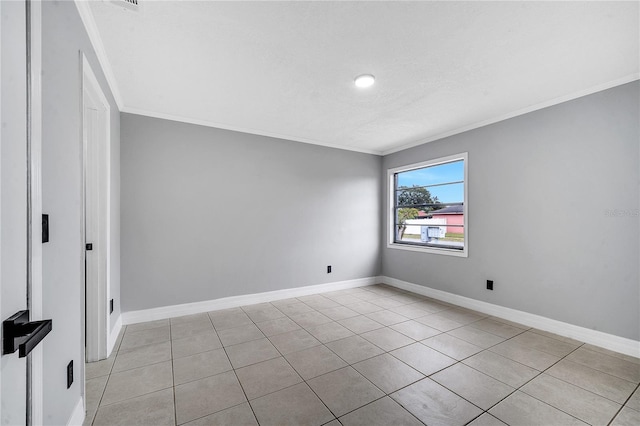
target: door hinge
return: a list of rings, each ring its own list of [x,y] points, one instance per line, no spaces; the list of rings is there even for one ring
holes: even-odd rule
[[[86,243],[86,250],[89,251],[93,250],[92,243]]]

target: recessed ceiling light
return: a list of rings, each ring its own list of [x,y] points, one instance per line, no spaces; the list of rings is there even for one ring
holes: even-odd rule
[[[364,74],[357,77],[356,77],[354,81],[356,86],[360,88],[366,88],[372,86],[375,82],[375,78],[373,75],[369,74]]]

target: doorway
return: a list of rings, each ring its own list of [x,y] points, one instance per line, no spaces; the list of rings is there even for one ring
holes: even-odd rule
[[[84,54],[82,60],[83,79],[82,94],[83,139],[83,177],[85,265],[85,354],[87,363],[108,358],[110,335],[109,313],[110,289],[110,189],[110,106]]]

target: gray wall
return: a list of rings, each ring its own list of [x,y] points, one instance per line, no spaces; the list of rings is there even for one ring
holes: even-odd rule
[[[120,116],[73,2],[42,2],[43,56],[42,60],[43,132],[42,154],[43,212],[50,214],[50,242],[43,245],[43,280],[44,318],[53,318],[53,330],[44,340],[44,412],[46,424],[66,424],[80,397],[83,387],[82,369],[84,356],[82,325],[84,314],[84,255],[81,237],[81,216],[82,212],[81,191],[82,185],[81,162],[82,154],[81,119],[81,51],[85,53],[112,107],[111,125],[112,181],[112,219],[111,240],[112,244],[111,295],[119,299],[119,150]],[[66,389],[66,366],[72,359],[75,367],[75,381],[70,389]],[[111,319],[119,315],[118,303]]]
[[[639,130],[639,85],[638,81],[451,137],[385,156],[382,173],[385,181],[387,169],[462,152],[468,152],[469,227],[468,231],[469,257],[465,258],[411,252],[386,248],[386,240],[382,246],[382,273],[387,276],[632,339],[640,339],[639,248]],[[485,290],[485,279],[495,279],[494,291]],[[620,210],[619,216],[607,216],[606,210]],[[387,216],[382,227],[386,230]]]
[[[379,273],[379,232],[381,184],[379,177],[381,158],[376,156],[123,113],[121,117],[122,217],[122,296],[124,312],[156,307],[374,276]],[[326,265],[333,265],[333,273],[326,274]]]

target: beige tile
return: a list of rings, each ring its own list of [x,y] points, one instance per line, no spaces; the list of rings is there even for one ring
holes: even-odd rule
[[[269,337],[271,342],[283,355],[305,349],[322,344],[305,330],[301,329]]]
[[[300,300],[309,306],[316,310],[330,308],[339,306],[340,304],[335,301],[325,297],[321,295],[312,295],[314,296],[301,297]]]
[[[435,350],[420,343],[414,343],[414,344],[406,346],[390,352],[394,356],[425,375],[430,375],[457,362],[457,361]]]
[[[177,423],[181,424],[215,413],[224,409],[232,407],[246,401],[244,393],[233,371],[229,371],[224,373],[181,385],[175,386],[175,399]]]
[[[469,325],[452,330],[446,333],[448,334],[473,344],[484,349],[491,347],[505,340],[505,338],[480,330]]]
[[[426,316],[415,318],[416,321],[420,323],[444,332],[452,330],[463,326],[463,324],[442,316],[442,312],[438,312],[438,313],[426,315]]]
[[[423,340],[422,343],[444,354],[457,360],[461,360],[481,351],[482,348],[457,338],[445,333]]]
[[[623,404],[635,389],[636,385],[633,383],[574,362],[564,359],[546,371],[547,374],[577,386],[621,404]]]
[[[337,340],[348,337],[355,334],[343,326],[336,322],[328,323],[310,327],[307,328],[307,331],[322,343],[326,343],[332,341]]]
[[[85,418],[83,422],[83,426],[92,426],[97,412],[97,407],[89,409],[88,408],[85,412]]]
[[[210,312],[209,316],[217,332],[226,329],[239,327],[245,325],[251,324],[254,322],[239,308]]]
[[[625,405],[632,409],[637,410],[635,411],[640,411],[640,387],[635,390],[635,391],[626,403]]]
[[[132,351],[118,353],[113,368],[112,372],[119,372],[148,365],[171,360],[171,342],[167,341],[161,343],[139,347],[131,350]]]
[[[174,359],[222,348],[222,344],[214,331],[213,333],[209,333],[192,336],[182,339],[174,340],[171,342],[172,346],[172,355]]]
[[[506,423],[510,425],[580,425],[584,426],[585,423],[520,391],[517,391],[491,409],[489,413]]]
[[[445,310],[438,313],[443,317],[464,325],[472,323],[480,320],[487,317],[487,315],[477,312],[469,310],[462,308],[455,308],[453,309]]]
[[[325,296],[329,298],[335,302],[341,305],[345,305],[359,302],[362,300],[353,295],[348,294],[332,296],[325,294]],[[324,308],[317,308],[315,309],[321,310]]]
[[[95,410],[98,406],[102,397],[108,380],[108,376],[102,376],[91,379],[86,380],[86,405],[87,411]]]
[[[560,357],[548,354],[526,346],[520,343],[514,342],[512,340],[508,340],[490,348],[489,351],[496,353],[520,363],[526,365],[539,371],[543,371],[561,359]]]
[[[181,384],[226,372],[232,369],[231,365],[224,349],[217,349],[212,351],[199,353],[194,355],[173,359],[174,379],[175,386]]]
[[[624,406],[622,409],[611,423],[610,426],[637,426],[640,422],[640,412],[631,409]]]
[[[107,384],[102,400],[101,404],[111,404],[142,395],[171,387],[173,384],[171,362],[165,362],[117,373],[112,373]]]
[[[184,425],[191,426],[258,426],[255,416],[249,404],[245,402],[236,406],[232,407],[187,423]]]
[[[243,307],[246,314],[250,317],[252,321],[256,322],[262,322],[279,318],[285,317],[285,314],[283,313],[274,306],[270,304],[267,304],[257,309],[251,309],[251,307]]]
[[[331,421],[334,417],[328,409],[305,383],[301,383],[280,391],[269,394],[251,401],[251,405],[256,416],[261,426],[296,426],[300,425],[319,426]]]
[[[94,425],[120,425],[124,426],[137,425],[155,425],[160,426],[164,425],[171,426],[175,424],[173,390],[169,388],[130,399],[110,405],[103,405],[99,407],[94,421]]]
[[[543,373],[527,384],[520,389],[523,392],[579,419],[589,424],[608,424],[620,409],[621,405],[573,385]]]
[[[510,341],[517,344],[521,344],[529,348],[535,349],[558,357],[564,357],[577,348],[577,345],[564,342],[534,333],[530,331],[527,331],[514,337]]]
[[[384,397],[352,412],[340,418],[340,423],[344,426],[387,426],[391,425],[414,426],[422,426],[422,422],[418,420],[410,413],[403,408],[389,397]]]
[[[280,307],[286,306],[298,303],[300,303],[300,300],[296,298],[289,298],[285,299],[281,299],[269,302],[273,305],[277,307],[280,309]]]
[[[364,360],[380,354],[384,352],[383,350],[359,336],[352,336],[347,338],[328,343],[325,345],[345,361],[350,364]]]
[[[420,308],[428,313],[433,313],[440,312],[444,310],[450,309],[450,307],[444,304],[431,299],[424,299],[419,302],[415,303],[416,307]]]
[[[506,319],[494,316],[490,316],[486,318],[496,321],[518,328],[522,329],[527,330],[531,329],[531,327],[516,322],[510,321]]]
[[[116,351],[109,358],[99,361],[93,362],[89,362],[85,364],[85,377],[87,380],[103,376],[108,376],[112,370],[116,357]]]
[[[299,329],[301,327],[288,317],[283,317],[279,318],[262,322],[256,324],[257,326],[262,332],[267,337]]]
[[[594,345],[588,344],[584,344],[581,349],[585,349],[601,353],[615,357],[631,362],[638,364],[640,364],[640,358],[635,357],[620,353],[599,347]]]
[[[384,328],[361,334],[362,337],[379,347],[385,351],[390,351],[416,342],[407,336],[389,328]]]
[[[385,394],[377,388],[373,384],[351,367],[345,367],[345,368],[331,372],[307,381],[308,384],[319,397],[327,406],[336,417],[341,416],[381,397]]]
[[[280,306],[278,309],[286,315],[290,317],[304,313],[312,312],[316,311],[309,306],[301,302],[285,306]]]
[[[389,310],[383,310],[364,315],[377,322],[386,326],[390,326],[396,324],[407,321],[408,318],[397,313],[393,312]]]
[[[516,327],[490,318],[486,318],[470,324],[470,326],[484,331],[504,338],[510,338],[522,333],[527,330],[522,328]]]
[[[356,317],[360,314],[355,311],[344,306],[336,306],[335,308],[321,309],[317,311],[335,321],[337,321],[342,319]]]
[[[431,376],[432,379],[479,407],[486,410],[514,391],[515,389],[461,363],[458,363],[439,372]]]
[[[248,399],[251,400],[282,389],[289,387],[302,381],[300,377],[284,358],[280,357],[235,370],[235,371]]]
[[[269,340],[265,338],[233,346],[227,347],[226,351],[232,365],[236,369],[280,356],[280,354],[277,349],[273,346]]]
[[[342,325],[357,334],[363,333],[384,327],[383,325],[363,315],[358,316],[349,318],[337,321]]]
[[[316,311],[311,311],[309,312],[304,312],[299,314],[291,315],[289,317],[299,325],[304,328],[331,322],[332,320],[324,315]]]
[[[361,315],[360,314],[344,306],[337,306],[337,307],[319,310],[319,312],[335,321],[353,317]]]
[[[114,351],[115,352],[119,351],[121,343],[125,333],[128,328],[128,326],[122,326],[114,344],[113,352]]]
[[[163,319],[159,320],[133,324],[127,325],[127,330],[130,332],[134,332],[146,330],[155,328],[168,326],[170,324],[169,319]]]
[[[533,328],[532,328],[528,331],[557,340],[567,343],[571,344],[577,347],[583,345],[583,342],[563,336],[553,333]]]
[[[187,323],[192,322],[198,322],[203,323],[210,322],[209,317],[207,313],[198,313],[196,314],[186,315],[172,318],[170,319],[171,325],[175,325]]]
[[[425,376],[396,358],[388,354],[384,354],[353,364],[353,367],[380,389],[387,394],[391,393],[399,389],[424,378]]]
[[[413,304],[409,305],[405,305],[390,308],[390,310],[405,317],[409,319],[415,319],[429,314],[431,313],[423,309],[421,305]]]
[[[378,311],[385,309],[375,304],[365,301],[361,301],[353,304],[346,305],[348,308],[361,314],[366,314]]]
[[[120,347],[119,352],[128,351],[142,346],[160,343],[170,341],[170,327],[166,326],[135,332],[126,332]]]
[[[504,383],[510,386],[517,388],[521,386],[533,378],[540,373],[539,371],[509,359],[490,351],[483,351],[464,360],[463,363]]]
[[[414,320],[410,320],[405,322],[404,322],[390,326],[390,328],[399,332],[415,340],[422,340],[442,333],[438,330],[433,328],[422,324]]]
[[[480,416],[468,424],[467,426],[506,426],[506,424],[493,416],[485,412],[485,413]]]
[[[376,299],[378,299],[382,296],[380,294],[366,290],[363,291],[353,295],[361,300],[368,301]]]
[[[640,364],[635,363],[599,352],[596,352],[580,348],[575,351],[566,357],[566,359],[589,367],[626,380],[636,383],[640,383]]]
[[[175,340],[184,338],[196,335],[210,333],[214,332],[213,326],[210,320],[204,319],[194,321],[175,324],[171,324],[171,338]]]
[[[298,373],[306,380],[348,366],[345,362],[333,352],[324,345],[320,345],[303,350],[285,355],[285,357]]]
[[[407,304],[403,301],[398,300],[386,297],[380,297],[382,298],[371,299],[367,301],[374,304],[375,304],[383,308],[388,309],[395,307],[406,305]]]
[[[463,425],[481,414],[482,410],[428,378],[426,378],[418,382],[400,390],[390,395],[391,397],[425,424],[437,426],[448,426]]]
[[[243,326],[221,330],[218,332],[218,336],[222,343],[225,347],[260,339],[266,337],[255,324],[249,324]]]

